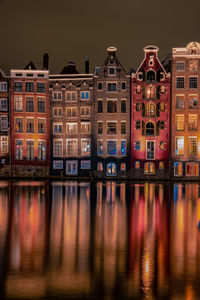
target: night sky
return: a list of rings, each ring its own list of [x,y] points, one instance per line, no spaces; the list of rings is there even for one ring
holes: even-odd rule
[[[160,48],[159,56],[162,61],[166,53],[171,53],[172,47],[182,47],[192,41],[200,41],[200,0],[150,0],[75,0],[71,1],[67,0],[0,0],[0,17],[1,21],[0,32],[1,39],[0,54],[0,66],[8,73],[11,68],[22,68],[32,59],[37,66],[41,63],[43,53],[48,52],[50,57],[50,73],[59,73],[64,65],[71,60],[77,62],[77,67],[80,72],[84,71],[84,62],[86,55],[89,58],[92,72],[94,66],[98,66],[102,65],[106,57],[106,48],[111,45],[118,47],[118,58],[127,71],[130,67],[137,68],[141,62],[143,55],[143,47],[150,44],[154,44]]]

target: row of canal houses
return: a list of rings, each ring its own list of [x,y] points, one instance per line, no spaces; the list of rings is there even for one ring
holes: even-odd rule
[[[199,179],[200,147],[200,113],[199,97],[200,89],[200,43],[192,42],[185,47],[172,49],[172,55],[168,55],[161,64],[158,55],[158,48],[154,46],[148,46],[144,48],[144,58],[137,70],[133,70],[127,73],[117,58],[117,48],[108,46],[106,59],[101,67],[96,67],[93,74],[89,72],[89,60],[85,61],[85,74],[78,73],[75,62],[70,62],[63,68],[59,74],[49,74],[49,58],[47,53],[43,58],[43,67],[38,69],[32,61],[23,69],[12,69],[9,77],[0,70],[0,175],[45,177],[50,175],[59,177],[86,176],[93,178],[111,177],[137,179]]]

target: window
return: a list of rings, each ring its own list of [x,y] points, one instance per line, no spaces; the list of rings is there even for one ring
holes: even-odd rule
[[[54,134],[58,133],[62,133],[63,131],[62,127],[63,129],[63,124],[61,123],[53,123],[53,132]]]
[[[77,156],[78,154],[78,140],[76,139],[67,139],[66,142],[66,156]]]
[[[81,115],[84,116],[89,116],[90,114],[90,107],[81,107]]]
[[[155,99],[156,95],[156,91],[154,87],[148,87],[146,90],[146,98],[149,99]]]
[[[183,95],[176,95],[176,109],[184,109],[185,100],[185,96]]]
[[[66,113],[67,117],[76,117],[77,115],[77,108],[75,107],[67,107],[66,109]]]
[[[183,166],[181,162],[175,162],[174,165],[174,176],[182,176],[183,174]]]
[[[102,163],[98,163],[97,166],[97,170],[99,171],[103,171],[103,164]]]
[[[22,92],[22,82],[15,82],[14,85],[14,91],[17,92]]]
[[[108,163],[107,166],[107,175],[110,176],[115,176],[116,174],[116,170],[117,168],[115,163]]]
[[[126,100],[121,100],[121,113],[126,113]]]
[[[155,163],[151,162],[146,162],[144,165],[144,173],[147,174],[155,174]]]
[[[90,122],[81,122],[81,133],[88,134],[91,132],[91,126]]]
[[[97,85],[97,89],[99,90],[103,90],[103,83],[101,82],[100,81]]]
[[[164,141],[160,141],[159,146],[160,151],[161,150],[165,150],[165,142]]]
[[[53,153],[54,157],[62,157],[63,155],[63,140],[54,139],[53,142]]]
[[[40,93],[45,93],[45,83],[40,82],[42,83],[37,83],[37,92]]]
[[[161,161],[159,163],[159,169],[162,169],[160,170],[164,169],[164,163],[165,162]]]
[[[185,115],[176,115],[175,118],[176,125],[176,129],[177,131],[181,131],[184,130],[185,121],[184,116]]]
[[[141,103],[136,103],[136,111],[141,111]]]
[[[126,134],[126,121],[121,121],[121,134]]]
[[[1,131],[4,132],[8,131],[8,116],[6,115],[1,115]]]
[[[81,160],[81,169],[90,169],[91,167],[91,161],[89,160]]]
[[[46,142],[44,141],[38,141],[38,160],[44,160],[42,161],[46,160]]]
[[[77,99],[77,93],[75,92],[66,92],[66,100],[69,101],[76,101]]]
[[[53,169],[63,169],[63,161],[61,160],[54,160],[53,163]]]
[[[125,163],[121,163],[121,167],[120,165],[121,171],[126,171],[126,164]]]
[[[124,155],[125,157],[126,153],[126,140],[121,140],[121,155]]]
[[[43,113],[45,113],[46,109],[45,108],[45,98],[39,97],[37,98],[38,106],[38,112]]]
[[[56,116],[62,116],[62,108],[60,107],[55,107],[57,108],[53,108],[53,115]]]
[[[145,103],[145,117],[154,117],[155,115],[155,105],[151,103],[147,103],[146,105]]]
[[[165,104],[166,103],[162,102],[160,104],[160,111],[165,111]]]
[[[111,75],[115,75],[116,72],[116,68],[114,67],[109,67],[108,70],[108,74]]]
[[[6,136],[1,136],[0,141],[1,150],[0,148],[1,152],[2,153],[8,153],[8,137]]]
[[[6,92],[7,90],[7,82],[0,82],[0,91],[2,92]]]
[[[77,175],[78,173],[78,161],[74,160],[76,161],[66,161],[66,174],[69,175]]]
[[[38,119],[38,133],[45,133],[46,131],[46,119]]]
[[[107,91],[110,92],[116,92],[117,90],[117,84],[115,83],[108,83],[107,86]]]
[[[76,134],[77,132],[77,123],[66,123],[66,134]]]
[[[0,99],[0,110],[3,111],[7,111],[8,107],[8,101],[5,97],[5,99]]]
[[[34,160],[34,141],[31,140],[27,140],[26,145],[26,159],[30,160]]]
[[[88,91],[81,91],[80,95],[81,97],[80,96],[81,100],[89,100],[90,98],[90,92]]]
[[[14,105],[15,111],[22,111],[23,109],[23,107],[22,96],[14,96]]]
[[[147,82],[155,82],[155,72],[151,70],[147,72]]]
[[[140,121],[136,121],[136,129],[139,130],[140,128]]]
[[[198,70],[198,61],[193,61],[195,60],[189,62],[189,71],[193,72],[197,72]]]
[[[160,129],[164,130],[165,128],[165,121],[160,121]]]
[[[26,112],[34,112],[34,101],[33,97],[26,97]]]
[[[188,154],[192,156],[195,156],[197,153],[197,137],[195,136],[193,137],[189,137],[188,140]]]
[[[176,88],[179,89],[184,89],[185,84],[183,83],[185,82],[184,79],[186,78],[182,77],[176,77]]]
[[[81,155],[85,156],[89,156],[90,154],[90,139],[81,139]]]
[[[15,140],[15,159],[18,160],[22,160],[23,158],[23,141],[21,140]]]
[[[136,169],[140,169],[140,162],[138,161],[135,162],[135,167]]]
[[[146,144],[146,153],[147,159],[155,159],[155,142],[153,141],[147,141]]]
[[[140,141],[136,141],[135,144],[135,150],[140,150]]]
[[[188,130],[190,131],[194,131],[198,130],[197,117],[199,116],[195,115],[190,115],[189,113],[188,120]]]
[[[147,136],[151,136],[155,134],[155,132],[154,123],[150,122],[149,121],[146,125],[146,134]]]
[[[103,113],[103,101],[102,100],[98,100],[98,113]]]
[[[32,82],[26,82],[26,92],[34,92],[34,83]]]
[[[185,62],[177,62],[176,65],[176,70],[179,71],[184,71],[185,69]]]
[[[103,141],[101,140],[97,140],[97,155],[103,155]]]
[[[61,91],[57,92],[59,91],[55,92],[53,92],[53,100],[61,100],[62,98],[62,92]]]
[[[27,126],[27,133],[34,133],[34,119],[32,118],[27,118],[26,122]]]
[[[97,130],[98,134],[103,134],[103,122],[98,122],[97,125]]]
[[[176,137],[175,140],[175,146],[176,144],[175,153],[177,155],[184,155],[184,137]]]
[[[196,77],[190,77],[189,80],[189,88],[192,89],[197,89],[198,85],[197,80],[199,79]]]
[[[126,82],[122,82],[121,84],[121,88],[122,90],[126,90]]]
[[[166,88],[163,84],[161,87],[161,93],[165,94],[164,93],[166,92]]]
[[[107,100],[107,113],[117,113],[117,100]]]
[[[116,121],[112,122],[108,121],[110,122],[107,122],[107,134],[116,134],[117,132],[117,122]]]
[[[186,176],[199,176],[199,164],[197,163],[186,163]]]
[[[23,119],[21,118],[15,118],[15,132],[23,132]]]
[[[198,95],[189,95],[188,98],[189,105],[189,109],[198,109]]]
[[[115,140],[107,140],[107,155],[116,155],[117,153],[117,141]]]

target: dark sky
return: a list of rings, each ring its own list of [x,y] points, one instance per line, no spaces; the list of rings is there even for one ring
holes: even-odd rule
[[[111,45],[115,45],[118,49],[118,56],[122,64],[128,71],[130,67],[137,68],[143,57],[143,47],[149,44],[154,44],[160,48],[159,58],[162,60],[166,53],[171,53],[171,47],[183,47],[191,41],[200,41],[200,0],[104,0],[0,0],[0,18],[1,22],[0,31],[1,42],[0,45],[0,66],[8,73],[10,68],[23,68],[31,59],[37,64],[41,63],[43,53],[48,52],[50,56],[50,72],[60,72],[64,64],[71,60],[76,61],[80,72],[84,70],[84,64],[85,56],[88,56],[91,63],[91,70],[95,66],[102,65],[106,57],[106,48]]]

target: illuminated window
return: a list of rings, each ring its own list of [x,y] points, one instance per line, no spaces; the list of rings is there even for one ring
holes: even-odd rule
[[[135,167],[136,169],[140,169],[140,162],[138,161],[135,162]]]
[[[39,117],[38,122],[38,133],[46,133],[46,119],[40,119]]]
[[[189,105],[189,109],[198,109],[198,95],[189,95],[188,98]]]
[[[44,141],[38,141],[38,160],[46,160],[46,142]]]
[[[115,121],[113,122],[107,122],[107,134],[116,134],[117,132],[117,122]]]
[[[34,118],[28,118],[27,117],[26,122],[27,133],[34,133]]]
[[[107,100],[107,113],[117,113],[117,100]]]
[[[108,163],[107,166],[107,175],[110,176],[115,176],[116,174],[116,164],[114,163]]]
[[[147,72],[147,82],[155,82],[155,72],[151,70]]]
[[[89,156],[90,154],[90,147],[91,149],[90,143],[90,139],[81,139],[81,155],[84,156]]]
[[[103,83],[102,82],[98,82],[97,87],[98,90],[103,90]]]
[[[165,104],[166,103],[162,102],[160,104],[160,111],[165,111]]]
[[[81,169],[90,169],[91,167],[91,161],[89,160],[81,160]]]
[[[155,163],[151,162],[146,162],[144,165],[144,173],[147,174],[155,174]]]
[[[34,83],[32,82],[26,82],[26,92],[34,92]]]
[[[77,132],[77,123],[66,123],[66,134],[76,134]]]
[[[66,174],[69,175],[77,175],[78,173],[78,161],[74,160],[75,161],[66,161]]]
[[[137,85],[136,89],[136,93],[141,93],[141,86],[139,85]]]
[[[165,142],[164,141],[160,141],[159,146],[160,151],[161,150],[165,150]]]
[[[176,126],[176,130],[179,131],[184,130],[185,122],[184,115],[177,115],[175,116]]]
[[[66,109],[66,113],[67,117],[76,117],[77,115],[77,108],[75,107],[67,107]]]
[[[56,116],[62,116],[62,108],[60,107],[55,107],[57,108],[53,108],[53,115]]]
[[[45,93],[45,83],[41,82],[38,82],[37,85],[37,92],[40,93]]]
[[[135,150],[140,150],[140,141],[136,141],[135,144]]]
[[[182,176],[183,174],[183,166],[181,162],[175,162],[174,165],[174,176]]]
[[[103,134],[103,122],[98,122],[97,125],[98,134]]]
[[[126,100],[121,100],[121,113],[126,113]]]
[[[26,112],[34,112],[34,101],[33,97],[26,97]]]
[[[23,107],[22,96],[14,96],[14,105],[15,111],[22,111],[23,109]]]
[[[62,133],[63,131],[63,124],[61,123],[53,123],[53,132],[54,134],[58,133]]]
[[[75,92],[66,92],[66,99],[65,97],[66,101],[76,101],[77,99],[77,93]]]
[[[32,140],[27,140],[26,145],[26,159],[30,160],[34,160],[34,141]]]
[[[88,91],[81,91],[80,96],[81,100],[89,100],[90,98],[90,92]]]
[[[156,92],[154,87],[148,87],[146,90],[146,98],[149,99],[155,99],[156,95]]]
[[[5,97],[5,99],[1,98],[3,99],[0,99],[0,110],[3,111],[7,111],[8,107],[8,101]]]
[[[185,78],[183,77],[176,77],[176,88],[179,89],[184,89],[185,85]]]
[[[126,155],[126,140],[121,140],[121,155]]]
[[[1,136],[0,139],[0,146],[1,148],[0,149],[1,153],[8,153],[8,137],[6,136]]]
[[[136,128],[137,130],[140,129],[140,121],[136,121]]]
[[[185,69],[185,62],[177,62],[176,65],[176,70],[179,71],[184,71]]]
[[[45,113],[46,110],[45,105],[46,101],[45,103],[45,98],[41,97],[39,97],[37,98],[38,106],[38,112],[43,113]]]
[[[146,135],[149,136],[153,136],[155,133],[155,127],[153,122],[148,122],[146,125]]]
[[[199,164],[197,163],[186,163],[186,176],[199,176]]]
[[[122,90],[126,90],[126,82],[122,82],[121,84],[121,88]]]
[[[53,139],[53,153],[54,157],[62,157],[63,155],[63,140],[59,139]]]
[[[145,116],[148,117],[154,117],[155,115],[155,105],[151,103],[147,103],[146,105],[145,103]]]
[[[0,91],[2,92],[6,92],[7,90],[7,82],[0,82]]]
[[[22,160],[23,158],[23,141],[21,140],[15,140],[15,159],[18,160]]]
[[[146,155],[147,159],[155,159],[155,142],[153,141],[147,141],[146,144]]]
[[[121,163],[121,171],[126,171],[126,164],[125,163]]]
[[[107,155],[116,155],[117,151],[117,141],[115,140],[107,140]]]
[[[163,84],[161,87],[161,93],[165,93],[166,92],[166,88]]]
[[[97,155],[103,155],[103,141],[101,140],[97,140]]]
[[[14,85],[14,91],[17,92],[22,92],[22,82],[15,82]]]
[[[97,170],[99,171],[103,171],[103,164],[102,163],[98,163],[97,166]]]
[[[107,83],[107,91],[110,92],[116,92],[117,90],[117,84],[115,83]]]
[[[164,169],[164,163],[165,162],[161,161],[159,163],[159,169]]]
[[[81,107],[81,115],[84,116],[89,116],[90,114],[90,107],[89,107],[83,106],[85,107]]]
[[[103,113],[103,101],[102,100],[98,100],[98,113]]]
[[[188,130],[190,131],[194,131],[198,130],[197,117],[199,116],[195,115],[190,115],[189,113],[188,120]]]
[[[23,132],[23,119],[21,118],[15,118],[15,132]]]
[[[185,96],[183,95],[176,95],[176,109],[184,109],[185,100]]]
[[[81,133],[89,134],[91,131],[91,126],[90,122],[81,122]]]
[[[76,139],[67,139],[66,142],[66,156],[77,156],[78,154],[78,140]]]
[[[189,137],[188,140],[188,154],[192,156],[195,156],[197,153],[197,137],[195,136],[191,137]]]
[[[175,153],[177,155],[184,155],[184,137],[177,137],[175,138],[176,144],[175,142],[176,146]]]
[[[62,92],[53,92],[53,100],[61,100],[62,98]]]
[[[198,85],[198,77],[190,77],[189,80],[189,88],[192,89],[197,89]]]
[[[121,134],[126,134],[126,121],[121,121]]]

